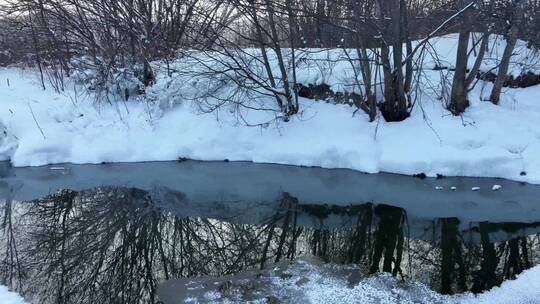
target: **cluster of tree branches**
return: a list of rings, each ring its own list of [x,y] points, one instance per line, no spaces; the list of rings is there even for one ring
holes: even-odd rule
[[[211,28],[220,20],[231,13],[226,3],[214,3],[210,1],[184,0],[129,0],[123,1],[49,0],[15,0],[1,6],[2,14],[2,38],[6,56],[12,56],[14,60],[26,59],[43,69],[54,70],[57,79],[73,73],[73,69],[85,70],[92,69],[99,85],[117,76],[119,70],[127,68],[139,78],[144,85],[149,85],[155,80],[148,62],[157,59],[168,59],[176,56],[176,51],[185,47],[199,47],[213,43],[205,38],[220,32],[219,28]],[[207,12],[204,17],[198,11]]]
[[[54,80],[55,88],[63,90],[65,76],[91,71],[92,88],[117,82],[128,74],[144,87],[156,81],[150,62],[158,59],[168,64],[174,58],[189,56],[196,50],[195,61],[204,67],[198,74],[219,78],[222,83],[234,84],[238,91],[218,98],[244,106],[243,100],[252,92],[272,97],[285,120],[299,111],[298,94],[298,67],[306,52],[315,52],[316,48],[343,48],[357,75],[359,96],[354,103],[374,120],[380,112],[387,121],[401,121],[408,117],[418,96],[418,83],[423,67],[421,62],[431,37],[457,31],[459,38],[454,75],[446,106],[455,115],[461,114],[469,104],[467,94],[479,76],[481,64],[487,50],[490,35],[497,34],[505,37],[507,45],[499,65],[490,100],[497,105],[507,76],[511,57],[518,37],[537,45],[540,19],[540,3],[535,0],[229,0],[200,1],[196,0],[9,0],[0,7],[0,61],[29,61]],[[471,45],[472,32],[482,32],[482,38]],[[467,64],[472,53],[477,57],[472,70]],[[120,93],[129,97],[128,89]],[[211,89],[207,94],[217,98]]]

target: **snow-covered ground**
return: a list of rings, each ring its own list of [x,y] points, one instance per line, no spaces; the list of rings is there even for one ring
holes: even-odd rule
[[[253,299],[253,303],[267,303],[268,296],[279,298],[285,298],[291,303],[366,303],[397,304],[409,303],[432,304],[436,303],[467,304],[533,304],[540,302],[540,265],[525,271],[515,280],[504,281],[501,285],[481,294],[475,295],[469,293],[450,296],[441,295],[431,290],[422,283],[414,282],[402,283],[388,274],[378,274],[362,279],[358,282],[351,285],[355,278],[343,275],[351,272],[352,266],[342,266],[330,265],[316,266],[311,263],[301,261],[293,264],[287,268],[287,276],[263,276],[253,280],[269,280],[259,284],[250,283],[254,285],[264,286],[264,290],[253,293],[259,296],[263,295],[262,300]],[[200,294],[201,298],[190,296],[191,302],[204,302],[235,303],[234,298],[223,297],[221,293],[214,291],[209,291]],[[0,285],[0,304],[28,304],[25,300],[16,293],[9,291],[7,287]],[[173,283],[166,288],[176,288]],[[191,292],[197,292],[196,288],[191,288]],[[166,304],[174,303],[166,300]],[[231,292],[234,292],[234,284]]]
[[[403,282],[386,273],[364,276],[356,266],[348,266],[329,264],[322,264],[309,258],[297,261],[290,264],[282,263],[265,272],[251,272],[223,279],[213,279],[209,278],[172,280],[163,284],[158,291],[159,298],[167,304],[186,303],[241,303],[247,301],[254,303],[361,303],[398,304],[512,304],[531,304],[540,302],[540,266],[524,271],[517,279],[503,282],[501,286],[476,295],[470,293],[451,295],[441,295],[421,283],[413,281]]]
[[[22,297],[21,297],[17,294],[13,292],[10,292],[7,287],[0,285],[0,304],[26,304],[26,303]]]
[[[337,105],[305,99],[301,100],[302,113],[288,122],[275,122],[275,112],[243,111],[243,117],[225,107],[211,114],[201,114],[197,105],[190,101],[182,101],[182,94],[190,83],[185,79],[168,79],[165,73],[158,73],[158,83],[149,90],[149,94],[165,101],[175,99],[175,105],[165,109],[143,102],[131,101],[96,105],[93,100],[71,90],[59,95],[51,89],[43,91],[40,87],[37,75],[34,71],[15,68],[0,68],[0,159],[9,160],[16,166],[35,166],[61,162],[86,163],[173,160],[182,157],[200,160],[239,160],[336,168],[349,168],[371,173],[382,171],[407,174],[424,173],[433,177],[436,173],[448,175],[498,177],[540,184],[540,86],[523,89],[505,89],[500,107],[480,99],[489,94],[491,83],[480,82],[470,94],[471,106],[462,117],[453,117],[428,89],[409,119],[399,123],[387,123],[382,120],[370,124],[366,115],[346,105]],[[432,41],[440,50],[440,60],[451,62],[455,45],[455,35]],[[315,76],[306,72],[304,76],[316,82],[328,81],[337,89],[347,73],[343,67],[334,71],[332,78]],[[441,71],[428,71],[425,81],[439,80]],[[242,119],[259,126],[246,126]],[[524,49],[520,56],[529,56]],[[519,69],[520,65],[514,65],[512,71]]]
[[[379,303],[383,304],[426,303],[483,304],[531,304],[540,302],[540,267],[536,267],[524,272],[515,280],[505,281],[502,285],[484,293],[475,295],[469,293],[450,296],[441,295],[431,290],[422,283],[415,282],[401,283],[389,274],[379,274],[363,279],[352,288],[350,282],[327,274],[327,270],[332,266],[316,267],[307,263],[301,263],[291,268],[293,276],[287,280],[274,277],[273,282],[278,286],[277,293],[289,293],[293,290],[299,291],[309,301],[306,303]],[[310,279],[299,287],[296,283],[302,276]],[[302,300],[295,303],[302,303]]]

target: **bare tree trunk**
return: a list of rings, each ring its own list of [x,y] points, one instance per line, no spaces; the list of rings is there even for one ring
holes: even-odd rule
[[[401,0],[402,12],[402,16],[404,27],[404,36],[406,47],[407,57],[412,56],[413,49],[411,39],[409,36],[408,13],[406,1],[405,0]],[[407,60],[406,63],[405,73],[405,78],[404,89],[405,93],[410,94],[413,77],[413,60]]]
[[[472,84],[480,71],[481,64],[485,56],[485,55],[489,41],[490,33],[487,31],[483,33],[480,48],[478,53],[474,64],[473,67],[469,73],[466,80],[466,86],[468,90]]]
[[[363,80],[365,91],[366,98],[369,111],[368,115],[371,123],[376,119],[377,113],[376,97],[375,96],[372,89],[372,76],[370,64],[365,44],[360,36],[360,49],[357,51],[360,63],[361,72]]]
[[[381,58],[383,66],[384,82],[384,93],[385,99],[381,108],[381,113],[387,121],[401,121],[405,119],[409,116],[407,105],[407,99],[405,95],[405,91],[403,71],[403,28],[405,25],[402,19],[403,14],[401,10],[406,10],[406,7],[402,7],[402,0],[394,0],[390,1],[379,1],[381,8],[380,20],[382,24],[386,24],[386,17],[383,11],[389,11],[391,22],[390,27],[391,29],[387,36],[390,41],[393,48],[393,67],[390,63],[390,54],[389,45],[385,42],[381,48]]]
[[[500,62],[498,70],[498,74],[496,79],[490,96],[490,100],[493,104],[498,105],[503,86],[506,80],[510,62],[517,40],[519,32],[519,21],[521,18],[521,4],[518,4],[514,9],[515,17],[508,31],[506,38],[507,43]]]
[[[263,62],[270,84],[273,89],[277,89],[275,80],[270,63],[267,52],[262,27],[258,19],[257,13],[257,9],[253,0],[249,4],[255,28],[260,51],[262,56]],[[276,95],[276,100],[281,110],[283,107],[283,103],[280,97]]]
[[[357,47],[356,50],[358,58],[360,70],[363,82],[365,93],[365,100],[367,103],[367,108],[370,121],[371,123],[376,119],[377,113],[377,105],[376,98],[373,92],[372,73],[370,59],[367,52],[367,44],[364,36],[361,32],[363,26],[357,17],[355,20],[356,40]],[[353,3],[353,7],[351,11],[353,12],[353,16],[359,16],[363,15],[363,11],[360,3]]]
[[[293,102],[293,112],[296,113],[299,111],[298,92],[296,88],[297,84],[296,58],[296,48],[295,44],[297,37],[298,27],[293,9],[293,0],[286,0],[287,11],[289,24],[289,31],[291,54],[292,68],[292,72],[294,97]]]
[[[44,82],[42,63],[40,52],[38,48],[37,42],[38,43],[37,39],[33,22],[31,17],[32,13],[29,7],[28,11],[29,15],[28,15],[30,26],[32,39],[36,58],[36,62],[40,73],[40,80],[43,90],[47,90],[46,89]]]
[[[287,121],[289,116],[295,114],[296,110],[293,104],[292,98],[292,92],[287,71],[282,52],[277,29],[277,25],[275,19],[275,13],[273,4],[271,0],[266,0],[266,4],[268,12],[268,21],[273,42],[273,48],[277,58],[283,84],[284,91],[283,97],[285,98],[284,107],[283,111],[285,115],[285,121]]]
[[[467,84],[467,78],[468,48],[470,36],[470,31],[467,20],[469,15],[465,11],[464,16],[466,20],[462,22],[461,28],[459,33],[458,46],[456,58],[456,64],[451,92],[450,101],[448,108],[452,113],[457,116],[464,112],[469,105],[469,101],[467,97],[467,93],[468,89]]]

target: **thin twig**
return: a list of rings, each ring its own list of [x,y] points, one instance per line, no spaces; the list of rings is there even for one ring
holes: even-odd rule
[[[46,139],[46,137],[44,133],[35,116],[31,106],[30,107],[30,103],[27,103],[27,104],[29,108],[33,118],[36,125],[40,131],[44,139]]]

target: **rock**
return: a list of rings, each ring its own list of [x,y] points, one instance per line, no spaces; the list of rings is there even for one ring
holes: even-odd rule
[[[297,286],[301,286],[309,282],[310,280],[308,278],[304,277],[300,279],[295,283]]]
[[[423,179],[427,178],[427,175],[426,174],[422,172],[422,173],[415,174],[412,176],[418,178]]]
[[[233,288],[233,283],[229,280],[228,280],[224,282],[218,287],[219,292],[226,294],[227,293]]]
[[[514,87],[526,88],[529,87],[540,84],[540,75],[537,75],[531,72],[527,72],[527,73],[521,75],[514,80]]]
[[[487,72],[485,73],[479,73],[477,77],[481,80],[492,82],[495,82],[497,75],[495,73],[491,72]]]
[[[282,272],[284,273],[281,273],[278,275],[281,279],[286,280],[291,278],[294,276],[291,274],[286,272]]]
[[[352,271],[350,275],[347,278],[348,287],[350,288],[354,288],[354,286],[358,285],[363,278],[365,277],[363,273],[359,270],[357,269],[353,271]]]
[[[267,297],[266,298],[266,303],[271,304],[278,304],[282,302],[276,297],[274,296],[269,296]]]
[[[540,84],[540,76],[534,73],[529,71],[529,72],[524,73],[519,76],[514,78],[512,75],[508,75],[505,80],[503,85],[504,87],[519,88],[525,88],[533,86]],[[497,78],[497,74],[490,72],[480,73],[477,77],[482,80],[491,82],[495,82],[496,78]]]
[[[254,281],[249,281],[247,282],[242,282],[239,287],[243,299],[247,300],[252,298],[253,294],[253,293],[256,289],[256,287]]]
[[[301,97],[305,98],[312,99],[312,96],[311,91],[309,87],[305,86],[302,84],[298,84],[297,93],[298,91],[298,96]]]
[[[352,92],[334,92],[328,84],[323,83],[321,84],[310,84],[306,85],[302,84],[297,84],[295,88],[298,94],[298,96],[309,99],[326,101],[327,103],[342,104],[353,106],[353,105],[369,114],[369,108],[366,102],[362,96],[356,93]]]

